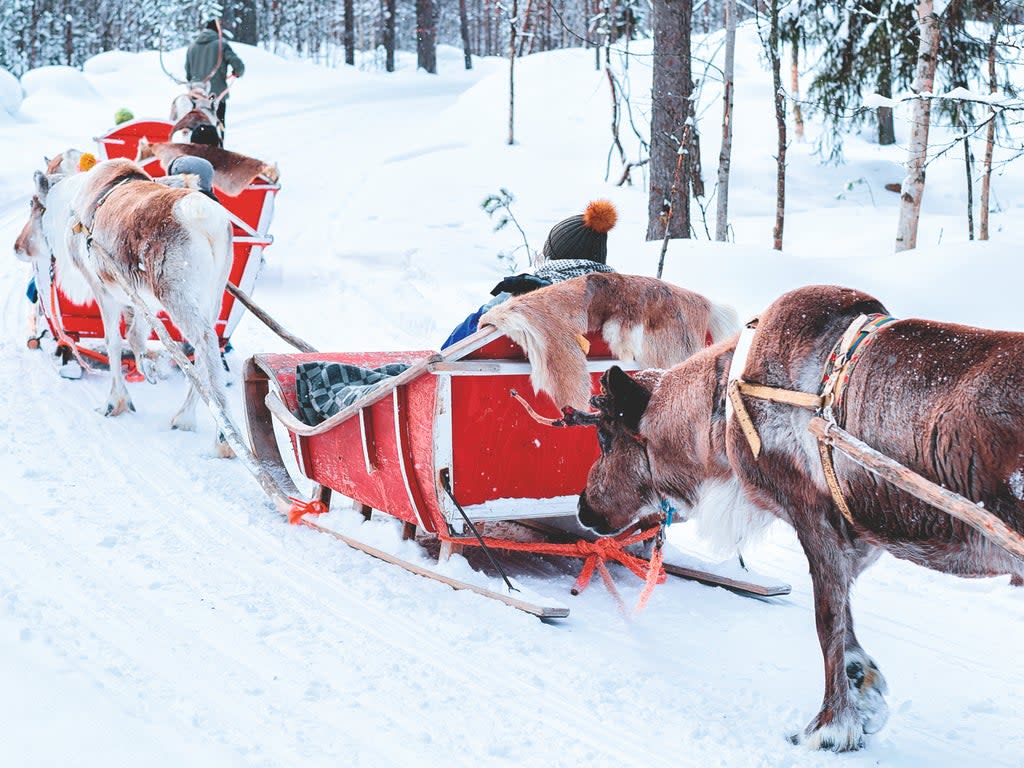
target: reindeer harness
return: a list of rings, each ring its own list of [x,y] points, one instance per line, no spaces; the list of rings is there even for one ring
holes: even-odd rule
[[[894,317],[883,314],[862,314],[855,319],[833,348],[825,366],[819,393],[815,394],[747,382],[742,377],[757,324],[757,318],[749,322],[742,331],[733,356],[728,377],[726,409],[727,419],[734,412],[755,459],[759,457],[762,445],[760,437],[743,401],[744,396],[792,405],[816,412],[830,424],[837,424],[835,413],[841,410],[843,394],[853,368],[879,329],[895,321]],[[838,482],[834,466],[831,445],[818,438],[818,448],[824,474],[833,500],[848,523],[853,524],[852,515]]]

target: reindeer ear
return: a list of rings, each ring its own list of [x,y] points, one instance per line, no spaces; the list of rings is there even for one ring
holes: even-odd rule
[[[646,410],[652,393],[617,366],[612,366],[604,375],[601,380],[607,396],[602,409],[609,417],[620,419],[626,428],[638,433],[640,421]]]
[[[38,170],[34,172],[34,181],[36,189],[36,194],[41,200],[45,200],[47,194],[50,186],[49,178],[42,172]]]

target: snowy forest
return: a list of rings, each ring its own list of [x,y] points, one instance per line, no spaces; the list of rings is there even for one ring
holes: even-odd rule
[[[964,155],[968,237],[986,239],[994,149],[1007,137],[1008,122],[1021,122],[1022,107],[1008,66],[1020,58],[1024,6],[1014,0],[952,0],[948,2],[771,0],[749,4],[740,0],[655,0],[650,4],[629,0],[566,0],[562,2],[454,0],[307,2],[217,2],[7,0],[0,11],[0,66],[17,76],[36,67],[61,64],[76,67],[101,51],[162,49],[187,44],[206,18],[221,17],[227,38],[331,66],[351,65],[394,72],[396,50],[416,50],[418,68],[436,74],[438,44],[462,48],[467,70],[474,56],[507,56],[510,66],[509,143],[514,143],[514,60],[532,53],[580,46],[594,49],[595,67],[607,71],[612,109],[612,147],[620,183],[631,182],[637,167],[650,188],[647,239],[689,238],[703,232],[721,241],[728,238],[728,176],[731,147],[732,61],[736,24],[751,18],[756,24],[775,90],[777,178],[775,248],[784,246],[786,147],[792,139],[803,140],[803,115],[819,117],[825,129],[813,139],[823,160],[841,162],[844,135],[870,126],[881,146],[895,143],[892,95],[909,91],[931,94],[915,100],[907,180],[900,186],[904,201],[896,242],[897,251],[914,247],[927,158],[955,151]],[[630,42],[642,37],[654,40],[652,101],[636,107],[621,87],[632,56]],[[723,132],[717,179],[706,180],[700,166],[700,136],[709,129]],[[722,84],[724,95],[722,120],[694,113],[693,106],[706,83]],[[715,51],[692,50],[691,36],[726,29],[724,67],[711,64]],[[952,128],[955,138],[933,147],[927,137],[932,119]],[[623,133],[635,134],[636,151],[626,151]],[[699,205],[702,222],[691,216],[691,201]],[[1013,153],[996,161],[996,168],[1017,158]],[[801,93],[801,77],[810,85]]]

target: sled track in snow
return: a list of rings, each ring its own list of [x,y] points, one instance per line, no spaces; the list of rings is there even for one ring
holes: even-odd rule
[[[347,757],[352,765],[411,764],[432,743],[451,764],[475,764],[471,756],[493,752],[495,765],[657,764],[668,744],[677,744],[694,764],[712,764],[722,743],[739,750],[769,738],[780,751],[788,717],[809,718],[818,696],[755,690],[752,698],[736,698],[736,688],[690,677],[690,668],[715,664],[715,653],[677,638],[682,656],[668,661],[661,621],[673,626],[713,619],[721,608],[767,617],[767,627],[790,623],[799,633],[814,633],[809,591],[800,589],[782,603],[751,609],[747,601],[680,581],[661,588],[639,627],[625,628],[600,584],[573,603],[574,618],[557,627],[391,568],[310,531],[286,526],[239,465],[206,456],[211,419],[200,418],[200,434],[174,433],[166,426],[185,392],[180,375],[156,385],[131,385],[139,412],[109,421],[94,410],[105,401],[109,381],[105,372],[63,382],[38,352],[21,347],[27,301],[10,291],[2,304],[9,364],[0,371],[0,428],[12,434],[11,483],[0,498],[7,508],[29,511],[7,517],[0,532],[33,569],[0,577],[0,594],[8,596],[8,611],[58,656],[124,707],[145,699],[139,718],[175,713],[181,729],[235,751],[244,765],[279,765],[298,754],[315,766]],[[892,616],[857,604],[861,634],[883,635],[971,674],[982,688],[1002,672],[978,647],[946,643],[941,626]],[[950,754],[990,756],[943,732],[944,724],[895,715],[886,732],[900,739],[900,752],[926,759]],[[744,717],[767,704],[771,731],[747,730]],[[747,676],[767,665],[751,641]],[[824,765],[825,757],[793,752],[794,765]],[[462,710],[461,701],[493,701],[493,708]],[[569,584],[565,583],[528,583],[549,593]],[[817,676],[818,666],[808,658],[802,674]],[[571,640],[584,626],[587,640],[578,647]],[[261,737],[268,730],[289,734],[288,739]],[[240,387],[229,389],[236,413]],[[436,607],[438,615],[424,615],[423,602]],[[912,696],[904,681],[894,695]],[[883,671],[893,665],[879,653]],[[789,549],[774,559],[792,559]]]
[[[30,398],[22,404],[45,442],[22,455],[30,462],[43,461],[56,471],[38,478],[49,490],[54,507],[38,517],[18,517],[12,534],[44,567],[33,579],[45,584],[44,570],[65,575],[47,611],[24,614],[27,623],[45,624],[44,615],[70,614],[68,624],[39,630],[66,639],[70,625],[81,640],[73,653],[84,657],[83,674],[94,666],[107,671],[93,679],[127,697],[139,688],[164,701],[173,694],[174,681],[163,679],[159,670],[178,646],[237,683],[239,693],[286,657],[299,667],[312,664],[326,681],[352,680],[352,637],[359,637],[364,658],[406,658],[405,666],[453,692],[482,688],[523,703],[520,727],[538,732],[556,729],[559,742],[602,743],[601,754],[618,761],[643,758],[647,746],[628,728],[606,723],[589,735],[578,727],[592,715],[571,696],[556,696],[532,683],[536,669],[529,663],[477,664],[460,657],[457,647],[424,635],[418,623],[379,607],[372,592],[360,600],[342,580],[354,570],[378,580],[381,588],[400,587],[413,602],[418,589],[450,591],[369,561],[364,555],[328,543],[328,538],[285,526],[234,464],[201,457],[203,440],[191,435],[151,434],[139,414],[108,421],[91,409],[105,394],[106,376],[101,373],[81,382],[57,382],[60,407],[33,408]],[[249,610],[271,614],[247,629],[263,634],[259,642],[246,644],[245,662],[230,649],[203,644],[147,600],[145,591],[169,588],[181,603],[210,600],[208,609],[235,614],[241,622]],[[139,622],[168,640],[158,663],[148,670],[136,647],[121,647]],[[392,722],[395,732],[414,732],[423,712],[396,707],[373,712],[377,722]],[[236,744],[246,743],[248,729],[205,711],[211,728]],[[226,476],[221,488],[204,487],[195,464]],[[143,595],[126,605],[120,590],[107,586],[106,578],[119,585],[134,582]],[[29,371],[29,383],[43,389],[54,372],[42,364]],[[374,753],[399,765],[410,757],[403,751],[387,755],[375,741]],[[401,699],[407,680],[402,670],[395,677],[395,695]],[[89,491],[97,486],[109,489],[108,495],[98,500]],[[136,396],[140,411],[150,412],[155,406]],[[365,710],[394,697],[380,697],[360,706]],[[87,486],[75,483],[79,472],[89,477]],[[460,608],[484,608],[459,598]],[[159,575],[156,583],[146,584],[150,570]],[[23,591],[27,582],[20,579],[10,588]],[[329,719],[310,727],[336,727]],[[335,638],[340,635],[347,639],[339,650]]]

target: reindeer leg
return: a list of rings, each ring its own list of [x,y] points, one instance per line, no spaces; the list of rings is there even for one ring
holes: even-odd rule
[[[847,600],[846,626],[845,666],[852,699],[859,714],[865,734],[872,734],[882,730],[888,719],[889,711],[884,696],[888,691],[888,685],[874,660],[864,651],[855,635],[851,604]],[[877,560],[881,553],[881,549],[860,545],[853,578],[856,579],[866,568]]]
[[[182,405],[174,416],[172,417],[171,424],[172,429],[187,431],[195,431],[196,427],[196,404],[200,394],[190,385],[186,398]]]
[[[218,342],[216,337],[210,328],[205,328],[202,335],[202,341],[196,350],[196,361],[200,362],[199,373],[206,382],[211,402],[211,407],[218,409],[225,415],[228,411],[227,399],[225,393],[224,374]],[[218,431],[213,448],[215,455],[221,458],[234,458],[235,454],[227,442],[224,435]]]
[[[130,410],[134,412],[135,408],[128,393],[124,378],[121,362],[122,358],[123,342],[119,329],[123,305],[106,290],[96,290],[94,285],[94,290],[104,326],[106,348],[111,376],[111,389],[104,412],[104,416],[113,417]]]
[[[211,407],[220,409],[223,413],[227,414],[227,398],[224,390],[223,371],[217,339],[212,330],[212,322],[203,325],[198,319],[199,313],[193,309],[183,308],[184,310],[179,316],[180,326],[189,339],[197,339],[194,343],[194,358],[197,372],[200,378],[205,384],[205,395],[210,401]],[[190,386],[185,402],[172,421],[172,426],[180,429],[184,423],[191,423],[191,429],[195,429],[195,406],[200,393],[194,386]],[[222,458],[234,458],[234,453],[223,436],[218,432],[213,449],[215,455]]]
[[[154,362],[147,356],[146,341],[151,330],[142,312],[137,312],[128,306],[125,311],[127,323],[127,340],[135,359],[137,369],[142,373],[150,384],[157,383]]]
[[[815,616],[818,635],[824,658],[825,676],[825,692],[821,709],[803,731],[790,738],[795,743],[802,743],[813,749],[828,749],[839,752],[855,750],[863,747],[864,723],[851,690],[856,690],[847,674],[848,667],[859,677],[858,664],[864,669],[865,660],[870,661],[857,646],[849,647],[850,640],[857,644],[850,622],[849,590],[856,573],[857,556],[828,523],[826,513],[813,513],[819,522],[801,531],[800,538],[809,562],[815,601]],[[862,685],[868,680],[865,673]]]

